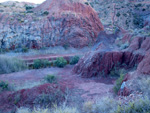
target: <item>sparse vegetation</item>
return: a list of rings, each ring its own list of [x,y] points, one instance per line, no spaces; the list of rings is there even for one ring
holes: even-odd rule
[[[66,60],[62,57],[58,58],[56,58],[55,62],[54,60],[54,65],[58,67],[62,68],[67,65],[67,60]]]
[[[129,42],[122,43],[120,40],[120,44],[119,42],[117,46],[120,47],[121,50],[126,49],[130,46]]]
[[[103,98],[99,100],[99,99],[94,103],[90,101],[84,103],[82,111],[84,112],[82,113],[115,113],[113,112],[117,105],[118,104],[117,101],[113,100],[115,99],[109,98],[105,97],[107,98]]]
[[[136,89],[134,90],[144,93],[147,97],[148,95],[150,99],[150,86],[149,88],[150,84],[150,77],[142,77],[144,76],[140,77],[136,79],[134,79],[131,85],[131,89]]]
[[[125,74],[126,72],[126,70],[124,69],[118,69],[120,68],[115,66],[110,72],[110,74],[109,72],[110,77],[120,77],[121,74]]]
[[[113,89],[116,94],[117,94],[121,86],[122,82],[124,78],[124,74],[120,74],[120,77],[117,79]]]
[[[79,58],[80,60],[79,56],[75,56],[71,58],[70,63],[72,65],[76,64],[77,62],[78,64]]]
[[[27,69],[27,67],[25,63],[24,61],[23,63],[23,61],[16,58],[12,58],[4,56],[0,56],[0,74],[9,73],[21,71]]]
[[[64,94],[60,89],[54,89],[54,91],[50,93],[47,94],[45,93],[42,94],[37,97],[34,102],[36,104],[38,104],[42,106],[46,106],[44,107],[48,106],[52,107],[55,103],[57,105],[61,104],[61,103],[63,100],[65,95]]]
[[[143,98],[136,100],[132,102],[128,102],[130,103],[126,105],[122,104],[121,106],[118,106],[117,111],[116,109],[115,113],[149,113],[150,111],[150,100],[147,98]]]
[[[56,106],[54,106],[54,110],[53,113],[79,113],[78,109],[74,107],[69,107],[65,105],[64,105],[60,107]]]
[[[55,103],[53,108],[36,108],[32,111],[26,108],[19,108],[17,111],[17,113],[149,113],[150,111],[150,100],[146,97],[144,98],[138,99],[134,101],[130,102],[127,104],[122,104],[112,98],[103,98],[99,100],[94,103],[90,101],[85,102],[83,105],[83,106],[82,110],[75,107],[70,107],[63,104],[61,106],[57,106]]]
[[[0,81],[0,93],[4,91],[13,91],[14,90],[14,86],[10,84],[6,81]]]
[[[53,109],[47,108],[42,108],[44,109],[40,108],[34,108],[32,112],[30,109],[26,108],[21,108],[17,109],[17,113],[80,113],[77,108],[73,107],[75,108],[64,105],[60,106],[55,105]]]
[[[21,99],[20,94],[16,94],[18,95],[15,95],[14,100],[14,104],[17,105],[20,100]]]

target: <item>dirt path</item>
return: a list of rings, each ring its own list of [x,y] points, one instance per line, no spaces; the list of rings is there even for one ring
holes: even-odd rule
[[[71,70],[72,70],[73,66],[69,66],[69,65],[64,68],[51,68],[35,70],[29,70],[21,72],[0,75],[0,80],[4,80],[10,82],[8,83],[14,84],[17,89],[30,88],[41,84],[43,80],[44,77],[49,74],[53,74],[58,76],[59,80],[59,84],[62,85],[62,84],[69,88],[74,89],[80,90],[82,92],[78,92],[76,93],[85,99],[90,100],[96,99],[94,98],[100,98],[103,96],[109,95],[112,93],[110,92],[113,86],[113,80],[109,78],[92,78],[94,79],[81,78],[79,75],[73,74]]]
[[[71,57],[77,55],[83,55],[81,54],[63,54],[65,55],[59,54],[50,54],[46,55],[42,55],[28,56],[24,56],[20,57],[21,59],[26,61],[30,61],[33,60],[31,61],[38,59],[54,59],[58,57]]]

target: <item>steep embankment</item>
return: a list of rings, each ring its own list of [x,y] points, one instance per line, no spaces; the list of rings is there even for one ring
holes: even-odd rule
[[[119,50],[104,51],[99,48],[98,50],[94,51],[91,52],[85,55],[73,69],[75,73],[81,74],[81,76],[86,77],[99,76],[108,75],[112,69],[116,67],[132,68],[136,66],[138,66],[137,71],[143,74],[150,74],[148,69],[150,65],[149,64],[149,59],[150,53],[149,55],[150,47],[150,38],[148,37],[136,37],[133,39],[129,39],[131,40],[128,48],[123,50]]]

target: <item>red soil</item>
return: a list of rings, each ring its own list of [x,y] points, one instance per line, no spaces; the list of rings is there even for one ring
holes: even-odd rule
[[[97,99],[95,98],[100,98],[103,96],[110,95],[111,93],[111,88],[112,90],[114,80],[113,80],[109,78],[92,78],[94,79],[81,78],[80,76],[73,74],[71,70],[72,70],[73,66],[67,66],[64,68],[51,68],[36,70],[29,70],[21,72],[9,74],[4,74],[0,76],[0,80],[8,81],[10,84],[13,83],[16,85],[22,85],[26,82],[30,83],[37,82],[41,80],[43,80],[44,76],[45,76],[48,74],[56,74],[58,77],[59,78],[58,83],[63,89],[67,87],[70,89],[74,89],[82,91],[80,92],[76,92],[77,95],[82,95],[80,96],[84,98],[82,99],[90,100]],[[29,89],[24,89],[13,93],[9,92],[8,93],[4,93],[5,97],[6,98],[11,95],[11,97],[18,94],[18,92],[25,92],[29,94],[30,92],[31,98],[33,95],[33,101],[35,96],[36,97],[39,94],[41,94],[41,91],[46,91],[48,90],[44,90],[43,86],[48,86],[50,85],[46,84],[44,85],[43,85]],[[1,101],[0,104],[0,106],[5,105],[5,107],[8,107],[8,109],[12,106],[13,106],[14,103],[10,103],[7,101]],[[18,105],[18,107],[26,105],[25,104],[23,99],[20,101],[23,102]],[[0,99],[0,100],[4,100],[2,96],[4,94],[1,94]],[[25,96],[25,93],[22,93],[22,97]],[[28,100],[28,96],[27,98],[24,100]]]

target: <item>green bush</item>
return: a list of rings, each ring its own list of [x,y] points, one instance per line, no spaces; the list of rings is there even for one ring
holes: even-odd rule
[[[89,3],[87,2],[84,3],[87,5],[89,5]]]
[[[46,16],[50,14],[49,13],[48,11],[44,11],[42,15]]]
[[[26,5],[26,7],[25,5],[26,10],[30,10],[34,8],[34,7]]]
[[[22,52],[26,53],[27,51],[28,53],[28,48],[27,47],[23,47],[22,50]]]
[[[5,91],[9,91],[13,90],[13,88],[12,85],[11,87],[9,83],[4,81],[0,81],[0,92]]]
[[[0,56],[0,74],[10,73],[15,72],[21,71],[27,69],[27,67],[24,61],[20,60],[16,58],[12,58],[4,56]]]
[[[139,28],[143,28],[144,26],[144,19],[140,16],[136,14],[134,14],[133,19],[133,23],[135,26],[135,27]]]
[[[120,72],[117,70],[120,70],[116,67],[115,67],[110,71],[109,75],[112,77],[116,77],[120,76]]]
[[[39,60],[35,60],[33,66],[34,69],[45,68],[50,66],[52,64],[47,60],[41,60],[37,59]]]
[[[69,47],[69,44],[64,44],[63,47],[66,51]]]
[[[79,56],[73,56],[75,57],[71,58],[70,63],[72,65],[76,64],[77,62],[78,64],[79,58],[80,60]]]
[[[42,67],[41,60],[34,60],[33,68],[36,69],[38,69]]]
[[[54,75],[47,75],[45,78],[46,81],[50,83],[56,83],[57,81],[57,77]]]
[[[3,81],[1,81],[0,84],[0,89],[3,90],[8,90],[9,88],[8,87],[8,83],[7,83]]]
[[[118,17],[120,17],[121,14],[119,12],[115,15]]]
[[[54,65],[56,65],[58,67],[62,68],[67,65],[67,61],[62,57],[58,58],[56,58],[55,62],[54,60]]]
[[[121,74],[126,74],[126,70],[124,69],[118,69],[121,67],[115,67],[110,71],[109,76],[112,77],[120,77]]]
[[[124,78],[124,74],[120,74],[120,77],[117,79],[113,89],[116,94],[117,94],[121,86],[122,82]]]

